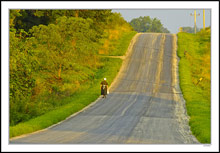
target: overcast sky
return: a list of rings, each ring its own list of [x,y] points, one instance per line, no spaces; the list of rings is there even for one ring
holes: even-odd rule
[[[113,9],[112,12],[119,12],[123,16],[126,21],[130,22],[133,18],[137,18],[141,16],[149,16],[152,18],[156,18],[160,20],[164,27],[168,29],[171,33],[177,33],[180,26],[181,27],[185,27],[187,26],[194,27],[194,16],[190,16],[191,13],[194,14],[194,10],[190,9]],[[197,16],[196,21],[197,27],[202,28],[203,26],[203,10],[201,9],[197,9],[196,12],[196,14],[200,14],[201,15]],[[206,27],[210,26],[211,20],[210,22],[211,17],[211,13],[210,9],[206,9],[205,12],[205,25]]]

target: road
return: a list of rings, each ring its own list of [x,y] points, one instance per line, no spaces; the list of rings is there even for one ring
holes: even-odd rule
[[[35,144],[192,144],[199,143],[191,133],[188,123],[188,117],[186,113],[184,101],[179,87],[178,78],[178,59],[176,53],[176,35],[170,34],[143,33],[136,35],[133,39],[128,52],[118,75],[112,84],[110,89],[110,93],[106,99],[100,97],[93,105],[81,112],[57,125],[43,131],[10,140],[10,144],[24,144],[28,143]]]

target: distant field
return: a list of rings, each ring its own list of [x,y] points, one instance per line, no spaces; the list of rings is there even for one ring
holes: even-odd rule
[[[190,117],[190,121],[189,122],[192,132],[201,143],[211,143],[211,137],[210,139],[211,133],[211,82],[210,78],[211,66],[210,55],[211,57],[210,36],[210,30],[211,29],[207,28],[201,31],[196,34],[182,33],[184,32],[178,33],[178,56],[180,57],[179,66],[180,86],[183,93],[184,99],[186,100],[186,104],[187,112]]]

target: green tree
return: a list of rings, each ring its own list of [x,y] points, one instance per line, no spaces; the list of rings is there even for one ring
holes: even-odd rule
[[[113,14],[110,10],[69,10],[56,9],[52,10],[18,10],[19,12],[19,16],[16,11],[12,12],[11,15],[16,17],[12,18],[11,18],[14,23],[15,28],[18,30],[23,28],[26,32],[34,26],[41,25],[39,24],[47,25],[52,24],[56,24],[56,19],[63,16],[70,17],[80,17],[85,19],[89,18],[93,20],[93,24],[90,26],[100,35],[95,35],[100,38],[103,34],[103,30],[105,27],[107,18]]]
[[[20,10],[17,10],[11,9],[9,14],[10,18],[10,20],[9,24],[10,28],[14,28],[15,24],[14,21],[17,17],[22,16],[20,12],[19,14]]]
[[[28,115],[26,115],[27,111],[26,106],[27,106],[25,102],[29,100],[32,94],[32,89],[34,88],[35,84],[35,80],[33,76],[33,73],[32,64],[34,64],[32,57],[32,53],[30,49],[31,47],[29,43],[25,40],[16,37],[16,31],[11,31],[10,34],[10,62],[9,66],[10,74],[10,122],[12,125],[24,120],[28,119]]]
[[[170,33],[170,31],[166,28],[162,27],[162,33]]]
[[[134,29],[135,31],[140,32],[153,32],[166,33],[170,33],[168,29],[164,27],[163,26],[160,21],[156,18],[151,19],[149,16],[143,16],[145,17],[140,16],[139,18],[135,18],[131,20],[130,24]]]
[[[40,115],[63,104],[58,102],[54,102],[54,99],[61,99],[75,93],[80,85],[91,79],[94,79],[94,75],[97,69],[102,67],[104,61],[100,60],[98,55],[99,49],[103,46],[104,42],[110,43],[111,45],[105,45],[108,49],[115,46],[117,40],[121,37],[123,32],[130,32],[132,28],[122,17],[120,14],[112,13],[111,10],[24,10],[10,10],[10,126]]]
[[[36,10],[20,10],[20,16],[17,16],[14,21],[16,30],[23,29],[27,32],[28,32],[28,30],[32,28],[35,25],[44,24],[48,24],[48,17],[46,16],[38,16],[34,13],[36,13]]]
[[[152,22],[150,17],[148,16],[146,16],[142,17],[141,15],[141,17],[133,19],[132,19],[130,23],[131,25],[134,29],[135,30],[139,32],[144,32],[149,31],[149,30],[151,27]]]
[[[151,27],[148,31],[149,32],[157,32],[161,33],[162,31],[162,27],[163,27],[160,21],[161,20],[156,19],[158,18],[153,18],[152,22]]]
[[[36,41],[35,40],[36,49],[38,53],[38,57],[41,61],[42,67],[48,71],[53,73],[53,76],[58,79],[61,79],[61,74],[63,69],[67,69],[76,61],[82,63],[80,64],[85,64],[85,58],[89,60],[93,56],[97,53],[97,48],[96,50],[97,43],[95,43],[95,31],[90,28],[92,21],[91,19],[76,18],[72,17],[68,18],[64,16],[57,19],[57,24],[50,24],[47,26],[43,25],[35,26],[30,30]]]

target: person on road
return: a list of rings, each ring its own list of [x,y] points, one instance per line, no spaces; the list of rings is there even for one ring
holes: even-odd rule
[[[108,84],[106,80],[106,79],[105,77],[103,82],[102,80],[100,87],[101,85],[101,95],[103,95],[102,99],[103,98],[106,98],[108,86]]]

